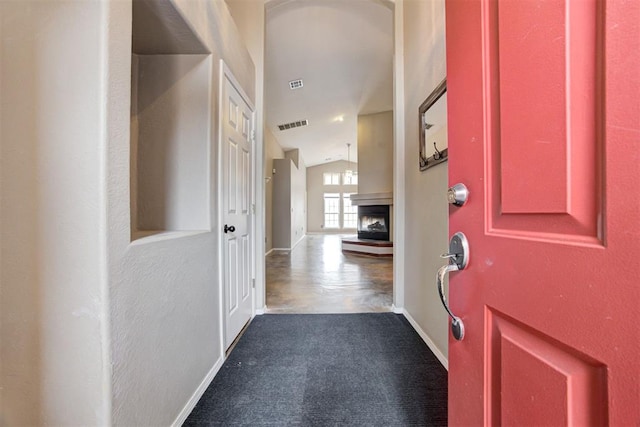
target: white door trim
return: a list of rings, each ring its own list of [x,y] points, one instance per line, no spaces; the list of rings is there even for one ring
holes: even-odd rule
[[[393,194],[394,202],[393,211],[394,243],[393,270],[394,274],[393,283],[393,298],[394,312],[399,313],[404,309],[405,257],[405,202],[406,198],[405,191],[405,102],[404,91],[403,18],[403,0],[395,0],[394,11],[394,26],[395,30],[394,39],[394,190]]]
[[[226,321],[224,303],[224,262],[223,257],[224,237],[222,232],[223,226],[223,157],[222,153],[224,101],[223,97],[225,80],[226,77],[238,92],[243,100],[250,108],[252,112],[253,132],[255,132],[255,125],[256,117],[255,106],[223,59],[220,59],[219,72],[218,101],[218,114],[217,163],[216,183],[217,193],[216,201],[217,205],[216,211],[217,215],[216,227],[217,239],[217,255],[219,292],[220,332],[220,343],[221,355],[224,361],[226,349],[225,347]],[[255,139],[252,135],[252,157],[251,171],[252,189],[255,189],[256,170],[255,147]],[[253,212],[249,223],[252,231],[250,245],[253,254],[255,246],[255,212]],[[251,278],[255,278],[255,256],[251,256]],[[252,316],[255,316],[255,288],[252,288]],[[255,206],[255,194],[251,194],[251,201]]]

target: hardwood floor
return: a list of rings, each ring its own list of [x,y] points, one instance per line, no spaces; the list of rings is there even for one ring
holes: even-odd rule
[[[393,262],[391,258],[379,258],[341,252],[341,235],[309,235],[290,252],[275,251],[266,257],[266,304],[268,313],[340,313],[383,312],[391,310],[393,289]]]

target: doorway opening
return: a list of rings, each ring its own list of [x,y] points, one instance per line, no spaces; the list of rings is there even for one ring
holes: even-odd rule
[[[341,242],[344,237],[356,239],[361,232],[375,239],[392,240],[394,172],[394,7],[392,2],[378,1],[353,2],[311,1],[267,2],[265,17],[265,149],[266,261],[266,312],[334,312],[391,311],[393,306],[393,259],[386,254],[382,257],[344,251]],[[359,198],[382,194],[389,200],[379,220],[369,221],[369,216],[358,218]],[[305,126],[285,126],[300,121]]]

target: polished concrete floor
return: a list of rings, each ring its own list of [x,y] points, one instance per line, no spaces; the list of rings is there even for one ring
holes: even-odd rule
[[[391,258],[380,258],[341,252],[341,235],[309,235],[290,252],[275,251],[266,257],[266,304],[268,313],[347,313],[382,312],[391,311],[393,287],[393,262]]]

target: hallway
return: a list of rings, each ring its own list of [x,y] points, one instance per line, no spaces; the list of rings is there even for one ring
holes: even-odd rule
[[[341,235],[308,235],[291,252],[275,251],[266,257],[266,297],[267,313],[354,313],[391,311],[393,298],[393,258],[376,258],[341,252]]]

